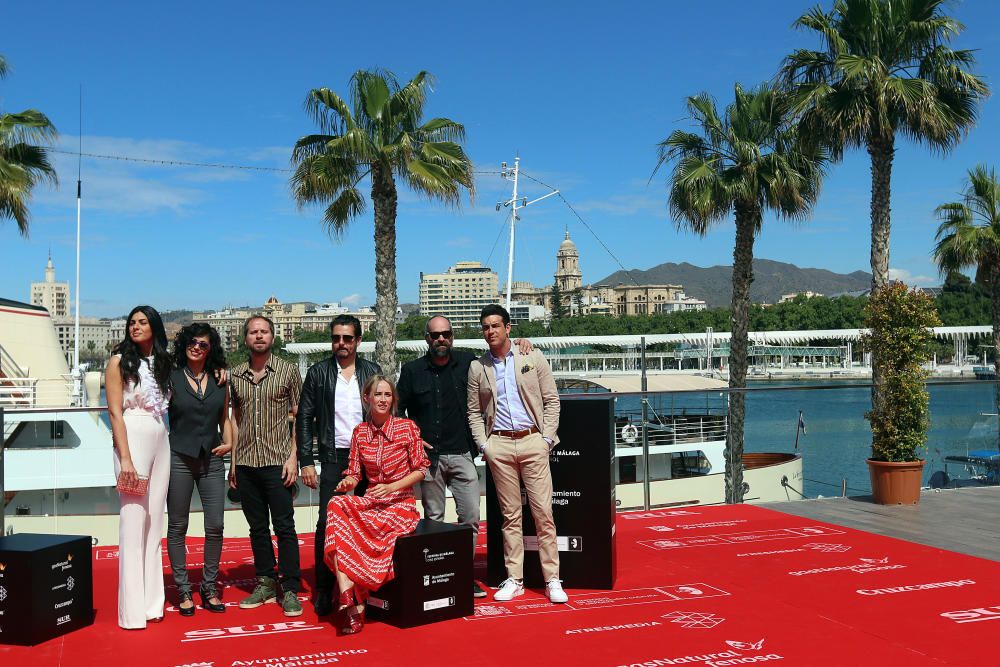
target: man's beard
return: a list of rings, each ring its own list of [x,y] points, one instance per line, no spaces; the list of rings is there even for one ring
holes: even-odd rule
[[[439,358],[443,358],[449,356],[450,352],[450,346],[440,345],[442,346],[432,346],[431,351],[432,355]]]

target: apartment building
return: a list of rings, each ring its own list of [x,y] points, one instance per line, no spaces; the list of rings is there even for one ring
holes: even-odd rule
[[[498,278],[496,272],[476,261],[459,261],[444,273],[432,274],[421,273],[420,279],[419,296],[420,315],[425,316],[444,315],[451,320],[453,328],[460,328],[464,326],[478,326],[480,310],[485,306],[497,302]]]

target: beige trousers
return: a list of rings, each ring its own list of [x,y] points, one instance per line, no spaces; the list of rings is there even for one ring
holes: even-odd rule
[[[518,439],[493,434],[489,437],[483,454],[491,472],[503,519],[502,529],[505,561],[508,576],[515,579],[523,579],[524,548],[522,526],[522,500],[520,488],[523,483],[536,528],[540,561],[545,581],[559,578],[559,559],[556,530],[552,514],[552,482],[549,464],[549,446],[541,435],[537,433]]]
[[[147,620],[163,617],[165,599],[163,566],[161,548],[164,527],[165,505],[170,473],[170,453],[168,435],[164,423],[145,413],[126,413],[124,417],[131,458],[138,474],[150,476],[148,493],[143,496],[120,493],[118,620],[120,627],[130,629],[146,628]],[[116,477],[120,470],[120,459],[116,448],[114,461]]]

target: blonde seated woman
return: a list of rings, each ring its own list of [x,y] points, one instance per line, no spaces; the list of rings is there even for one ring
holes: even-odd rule
[[[397,537],[413,532],[420,520],[412,488],[425,478],[430,464],[419,429],[413,421],[394,416],[398,397],[394,385],[386,376],[375,374],[362,387],[362,399],[367,418],[354,429],[347,471],[335,491],[348,492],[358,484],[363,468],[370,484],[364,496],[344,495],[331,498],[328,509],[323,557],[336,576],[340,592],[338,613],[341,634],[353,634],[361,631],[364,624],[364,603],[370,593],[394,577],[392,557]]]

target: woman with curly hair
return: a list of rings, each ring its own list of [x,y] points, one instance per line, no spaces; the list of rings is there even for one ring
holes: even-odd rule
[[[106,372],[106,394],[114,445],[114,459],[120,497],[118,620],[120,627],[127,629],[144,629],[148,621],[162,620],[165,597],[162,570],[161,540],[163,529],[163,511],[170,471],[168,435],[164,419],[169,399],[169,380],[171,361],[167,348],[165,330],[159,314],[151,306],[137,306],[128,314],[125,339],[115,347]]]
[[[229,403],[227,386],[219,382],[227,365],[219,333],[207,324],[193,323],[180,330],[173,343],[174,368],[170,375],[171,395],[169,410],[170,479],[167,500],[168,521],[167,536],[168,555],[179,594],[178,610],[182,616],[194,616],[195,608],[186,566],[186,536],[193,492],[197,486],[203,510],[205,540],[203,574],[199,592],[203,610],[219,613],[226,611],[216,585],[223,540],[224,502],[226,491],[226,467],[222,459],[232,448],[232,435],[228,419]]]

